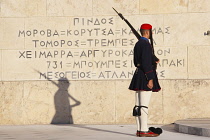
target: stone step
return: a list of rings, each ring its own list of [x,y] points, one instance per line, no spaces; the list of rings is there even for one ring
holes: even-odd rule
[[[175,130],[181,133],[184,133],[194,135],[210,137],[210,118],[203,118],[201,119],[188,119],[175,121]]]

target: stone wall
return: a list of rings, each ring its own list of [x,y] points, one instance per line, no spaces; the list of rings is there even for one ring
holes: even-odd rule
[[[210,88],[210,67],[209,63],[210,41],[210,36],[206,34],[210,27],[210,2],[207,0],[176,0],[172,1],[166,0],[159,1],[149,0],[108,0],[103,2],[98,0],[17,0],[0,0],[0,63],[1,67],[0,72],[0,124],[39,124],[62,123],[87,124],[131,124],[136,122],[132,115],[132,111],[134,104],[134,92],[127,90],[135,68],[132,61],[133,55],[133,47],[137,40],[128,27],[125,22],[118,17],[111,7],[113,7],[124,15],[137,30],[142,23],[149,23],[153,25],[155,52],[160,61],[157,72],[162,89],[159,93],[153,93],[150,105],[149,124],[164,124],[173,123],[175,120],[189,118],[203,118],[210,117],[210,106],[209,102],[210,96],[209,92]],[[69,82],[65,81],[67,78]]]

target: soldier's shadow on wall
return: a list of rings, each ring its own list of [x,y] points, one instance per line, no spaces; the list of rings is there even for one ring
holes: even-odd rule
[[[54,100],[55,110],[56,111],[54,116],[51,122],[51,124],[72,124],[74,123],[73,118],[71,112],[72,114],[72,108],[81,104],[80,101],[76,100],[75,98],[71,96],[69,92],[70,83],[67,78],[63,78],[58,80],[58,83],[57,83],[53,81],[49,80],[50,81],[55,85],[59,88],[58,89],[55,94],[54,96]],[[70,99],[75,102],[72,106],[70,103]]]

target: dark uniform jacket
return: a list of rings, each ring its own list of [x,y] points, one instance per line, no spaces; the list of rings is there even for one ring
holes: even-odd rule
[[[149,44],[149,40],[143,37],[141,37],[139,41],[135,44],[134,51],[134,64],[136,68],[136,70],[134,74],[131,82],[129,88],[131,90],[137,91],[140,90],[145,91],[149,91],[158,92],[161,88],[159,84],[156,72],[156,61],[158,61],[157,57],[153,54],[152,48],[150,42]],[[151,90],[147,85],[149,80],[150,80],[153,79],[153,87]]]

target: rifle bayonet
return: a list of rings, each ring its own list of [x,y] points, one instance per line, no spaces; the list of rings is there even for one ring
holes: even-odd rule
[[[121,13],[118,13],[116,9],[112,7],[115,11],[121,18],[122,20],[126,20],[125,19]]]

